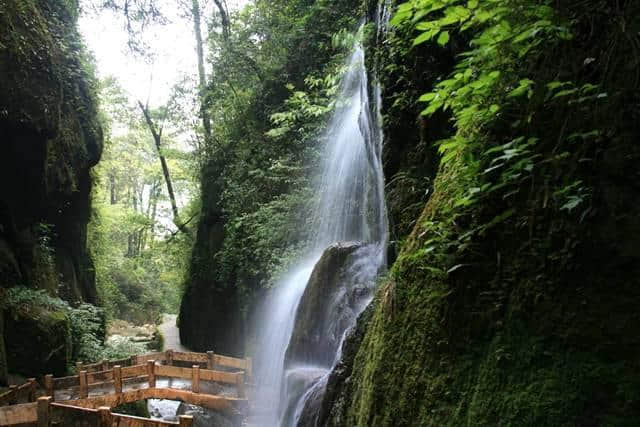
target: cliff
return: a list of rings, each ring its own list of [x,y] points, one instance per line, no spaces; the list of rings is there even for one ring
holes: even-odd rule
[[[21,286],[46,290],[71,302],[97,302],[92,263],[86,247],[86,229],[90,214],[89,195],[92,183],[90,168],[99,161],[102,148],[102,133],[97,114],[92,66],[86,54],[76,27],[78,5],[74,2],[43,0],[10,1],[0,4],[0,163],[0,288]],[[12,353],[12,342],[6,342],[8,352]]]
[[[330,379],[321,419],[328,425],[357,426],[510,425],[634,425],[640,422],[640,369],[638,364],[640,317],[636,308],[640,300],[639,266],[638,177],[639,96],[638,62],[628,63],[627,49],[636,42],[638,2],[566,2],[545,8],[523,0],[518,8],[478,9],[478,1],[455,16],[501,13],[501,19],[472,31],[452,31],[426,48],[403,49],[418,33],[397,31],[387,50],[401,49],[404,61],[421,52],[443,71],[423,68],[430,91],[445,95],[448,85],[457,85],[447,112],[413,121],[397,114],[412,108],[389,110],[384,125],[393,129],[398,119],[423,147],[387,147],[388,153],[429,152],[438,139],[441,156],[435,170],[425,163],[426,174],[433,173],[432,189],[421,213],[409,222],[390,208],[396,224],[411,230],[390,273],[380,285],[375,302],[345,345],[344,357]],[[490,63],[478,47],[484,30],[500,23],[505,31],[538,27],[536,38],[506,37]],[[472,66],[460,59],[454,75],[441,59],[468,51],[472,52],[458,58],[473,58]],[[403,95],[386,87],[384,97],[389,104]],[[540,13],[555,26],[547,32],[541,28]],[[403,72],[409,82],[416,71],[409,68]],[[413,106],[414,118],[427,104]],[[468,66],[472,71],[462,80]]]

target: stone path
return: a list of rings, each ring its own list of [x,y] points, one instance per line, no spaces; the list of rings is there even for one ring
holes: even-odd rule
[[[164,338],[163,351],[169,349],[182,352],[188,352],[189,350],[181,344],[179,334],[179,330],[176,324],[177,315],[163,314],[162,323],[158,327]]]

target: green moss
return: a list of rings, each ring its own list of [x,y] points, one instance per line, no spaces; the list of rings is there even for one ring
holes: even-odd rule
[[[64,376],[67,371],[67,366],[71,364],[72,347],[71,340],[71,323],[65,311],[55,311],[37,307],[20,307],[5,312],[6,329],[5,336],[8,363],[12,372],[24,375],[36,375],[53,374],[57,376]]]
[[[636,178],[640,151],[637,147],[638,81],[628,78],[624,49],[607,45],[622,31],[607,19],[608,3],[588,2],[589,6],[563,3],[556,12],[572,23],[573,39],[545,45],[545,52],[511,62],[503,73],[526,73],[535,81],[569,75],[583,64],[586,45],[594,55],[604,49],[611,58],[607,68],[596,68],[577,85],[596,79],[608,95],[608,103],[589,109],[574,102],[546,104],[543,96],[522,102],[502,99],[501,111],[508,111],[508,120],[485,121],[479,127],[450,129],[472,139],[467,144],[474,149],[463,150],[442,164],[434,181],[433,192],[375,300],[373,317],[358,351],[349,382],[355,386],[341,398],[348,400],[346,418],[333,417],[329,425],[356,426],[498,426],[638,425],[640,421],[640,312],[640,260],[637,250],[640,210],[635,202],[640,192],[628,182]],[[485,171],[494,164],[486,152],[501,143],[515,139],[519,134],[539,138],[527,149],[536,162],[530,173],[515,174],[509,181]],[[562,196],[576,181],[586,189],[579,208],[568,209]],[[603,137],[595,142],[564,140],[565,132],[583,132],[588,128],[601,130]],[[636,15],[638,4],[629,2],[618,12],[627,17]],[[470,189],[482,191],[484,185],[497,187],[470,202]],[[557,65],[542,58],[563,57]],[[530,6],[533,2],[500,2]],[[499,100],[503,93],[492,93]]]

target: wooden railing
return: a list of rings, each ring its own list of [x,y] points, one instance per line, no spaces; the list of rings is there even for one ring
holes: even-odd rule
[[[240,359],[207,353],[189,353],[167,351],[162,353],[153,353],[126,359],[130,365],[124,366],[101,362],[100,369],[110,365],[110,369],[89,371],[85,368],[94,369],[98,364],[82,365],[77,375],[55,378],[51,375],[45,375],[44,380],[46,397],[38,399],[38,403],[16,404],[0,408],[0,426],[37,422],[39,426],[47,426],[62,419],[67,420],[64,425],[73,425],[72,420],[97,420],[91,425],[108,426],[166,426],[170,425],[191,426],[189,417],[182,417],[179,424],[134,417],[111,413],[109,409],[123,404],[152,398],[176,400],[224,412],[234,420],[249,406],[245,394],[246,373],[251,373],[251,359]],[[215,382],[233,385],[236,390],[236,397],[217,396],[202,391],[201,382]],[[31,380],[26,384],[15,388],[0,396],[12,395],[6,398],[8,403],[17,403],[19,393],[28,393],[29,403],[35,398],[35,380]],[[182,390],[156,387],[157,377],[190,380],[191,390]],[[194,363],[191,367],[172,366],[175,362]],[[69,400],[56,402],[56,390]],[[160,365],[153,359],[147,358],[157,356],[166,363]],[[147,382],[147,388],[133,389],[129,386],[139,386]],[[215,370],[208,367],[228,368],[234,371]],[[102,394],[91,396],[91,391],[98,389]],[[208,368],[201,368],[201,364]]]
[[[19,385],[13,385],[9,386],[9,390],[4,393],[0,394],[0,406],[13,405],[20,403],[22,401],[31,402],[35,402],[37,385],[35,378],[29,378],[26,383]]]
[[[83,364],[79,361],[76,365],[76,374],[83,370],[89,373],[96,372],[103,372],[111,370],[115,366],[133,366],[143,364],[150,360],[154,360],[157,362],[164,362],[168,365],[172,365],[175,362],[186,362],[192,364],[197,363],[210,370],[231,369],[239,369],[244,371],[247,381],[251,381],[253,370],[251,357],[241,358],[237,358],[216,354],[212,350],[205,353],[189,352],[179,352],[171,350],[165,350],[167,351],[150,353],[143,355],[132,356],[128,358],[110,361],[104,360],[100,362],[89,364]]]

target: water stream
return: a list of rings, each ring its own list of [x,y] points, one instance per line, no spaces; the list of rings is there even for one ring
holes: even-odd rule
[[[260,340],[254,359],[256,363],[256,380],[255,409],[259,416],[254,416],[251,425],[270,426],[314,425],[328,376],[335,364],[339,361],[342,342],[360,314],[372,299],[376,278],[385,267],[388,228],[384,196],[384,179],[381,160],[382,134],[380,123],[380,93],[376,82],[370,85],[365,64],[365,55],[361,45],[356,45],[348,62],[348,69],[341,82],[338,105],[327,126],[321,166],[315,188],[317,204],[314,209],[313,234],[307,253],[282,281],[267,302],[260,328]],[[314,268],[325,250],[329,246],[338,251],[350,251],[342,266],[338,286],[330,290],[322,302],[309,307],[300,305]],[[288,352],[296,324],[306,313],[299,313],[299,309],[312,310],[311,315],[319,326],[314,336],[320,344],[306,350],[303,356],[291,361]],[[380,13],[386,21],[388,12]]]

